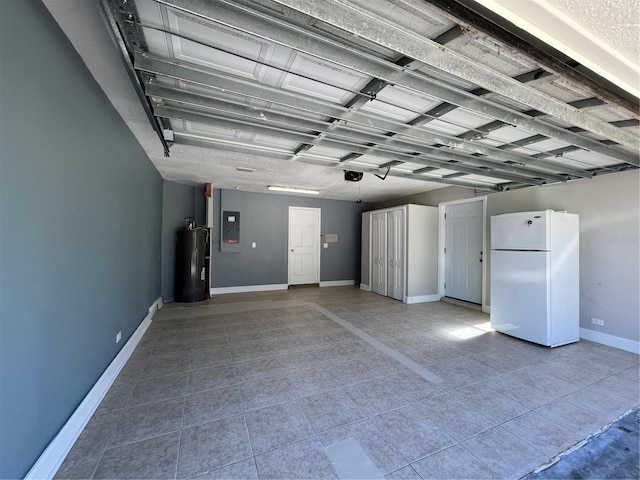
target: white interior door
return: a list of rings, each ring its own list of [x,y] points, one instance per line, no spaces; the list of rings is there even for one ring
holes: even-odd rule
[[[374,213],[371,217],[371,285],[372,291],[378,294],[387,296],[387,213]]]
[[[388,260],[387,283],[387,295],[398,300],[403,300],[405,271],[404,264],[404,246],[405,242],[404,219],[404,210],[394,210],[387,213],[387,239],[388,245],[387,252]]]
[[[482,304],[482,260],[483,206],[482,200],[466,203],[447,205],[445,211],[445,295],[454,298],[478,304]]]
[[[289,226],[288,283],[292,285],[311,284],[319,283],[320,277],[319,265],[320,255],[320,209],[313,208],[289,207]]]

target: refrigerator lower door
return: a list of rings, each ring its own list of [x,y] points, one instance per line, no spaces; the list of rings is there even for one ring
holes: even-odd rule
[[[549,286],[550,260],[550,252],[522,251],[495,251],[491,250],[491,326],[496,330],[509,335],[543,345],[550,345],[550,290]]]

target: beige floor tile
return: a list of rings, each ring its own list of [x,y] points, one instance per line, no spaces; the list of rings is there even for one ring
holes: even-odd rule
[[[634,407],[629,400],[619,397],[608,395],[609,390],[600,386],[591,385],[564,397],[568,401],[593,413],[604,425],[613,421]]]
[[[325,453],[324,448],[317,439],[312,441],[301,442],[256,456],[255,460],[260,478],[267,479],[339,479],[338,475]]]
[[[244,416],[237,416],[214,421],[209,423],[184,429],[181,436],[178,469],[178,478],[187,478],[204,473],[250,458],[252,453],[248,431]]]
[[[290,401],[295,399],[295,395],[291,390],[288,383],[285,379],[265,378],[248,382],[240,383],[239,388],[245,411],[257,409]]]
[[[530,412],[513,419],[503,424],[503,428],[543,453],[552,458],[574,445],[577,441],[573,433],[549,419],[536,412]]]
[[[407,462],[411,463],[421,458],[455,444],[455,440],[434,423],[426,418],[417,410],[413,406],[408,406],[373,418],[372,422],[380,432],[404,457]]]
[[[173,433],[114,448],[107,449],[97,467],[93,478],[100,479],[170,479],[175,478],[176,467],[180,436],[180,432]]]
[[[369,381],[346,387],[343,389],[360,409],[368,416],[373,416],[408,405],[410,402],[403,397],[391,386],[383,378]]]
[[[575,440],[581,440],[598,431],[604,426],[603,420],[597,414],[578,406],[564,398],[562,398],[537,408],[536,412],[569,431],[573,432]]]
[[[521,377],[518,372],[516,372],[493,378],[483,382],[484,385],[513,400],[517,403],[530,410],[537,408],[558,398],[559,396],[551,392],[542,389]]]
[[[476,410],[472,408],[465,402],[458,397],[451,394],[444,394],[439,396],[434,397],[415,403],[413,406],[427,418],[432,421],[458,442],[482,432],[494,427],[496,423]]]
[[[391,473],[386,475],[385,478],[387,480],[422,480],[422,477],[410,466],[406,466]]]
[[[501,427],[496,427],[461,443],[463,447],[489,467],[494,472],[502,478],[519,478],[532,471],[537,467],[547,462],[550,458]]]
[[[298,402],[304,411],[315,431],[319,433],[336,427],[356,422],[363,420],[366,416],[365,414],[345,391],[340,389],[321,393],[299,399]]]
[[[426,479],[442,480],[449,479],[496,479],[500,477],[471,453],[460,446],[455,445],[411,464],[411,466],[419,476],[419,478]]]
[[[192,477],[193,479],[202,480],[258,480],[258,475],[254,459],[250,458],[209,472]]]
[[[503,395],[492,389],[484,383],[479,383],[456,390],[449,395],[459,404],[469,405],[468,407],[477,411],[497,424],[500,424],[525,413],[531,410],[504,395]]]
[[[351,439],[357,442],[375,466],[379,472],[386,473],[390,473],[407,464],[407,462],[394,446],[378,431],[371,421],[365,421],[339,427],[318,434],[319,439],[325,447],[329,446],[338,442]]]
[[[384,381],[400,395],[409,402],[412,403],[444,393],[444,390],[436,384],[427,381],[415,373],[407,370],[401,373],[392,374],[384,377]]]
[[[262,453],[300,441],[316,438],[307,418],[296,401],[285,403],[247,412],[246,419],[254,455]]]
[[[597,431],[640,401],[639,356],[587,341],[550,349],[481,328],[490,318],[483,313],[440,302],[407,305],[356,288],[338,287],[213,296],[211,300],[191,305],[168,305],[159,312],[61,469],[57,477],[123,476],[159,476],[178,477],[221,478],[293,477],[334,478],[336,474],[323,450],[330,442],[357,441],[386,478],[459,478],[517,477],[546,462],[549,455]],[[316,303],[444,379],[440,385],[426,381],[317,310]],[[176,451],[178,438],[182,439],[179,465]],[[158,457],[175,451],[174,461]],[[134,457],[144,453],[144,462]]]

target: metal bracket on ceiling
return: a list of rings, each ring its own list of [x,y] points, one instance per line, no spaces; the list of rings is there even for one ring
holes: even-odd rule
[[[385,174],[383,175],[385,176],[381,176],[379,175],[374,173],[375,176],[380,179],[384,181],[387,177],[390,171],[391,167],[392,166],[388,166]]]

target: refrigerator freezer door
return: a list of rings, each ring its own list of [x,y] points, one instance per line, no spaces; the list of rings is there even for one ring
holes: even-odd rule
[[[544,345],[550,345],[549,330],[550,311],[549,300],[550,295],[548,278],[550,273],[550,252],[516,251],[491,251],[491,326],[498,331],[519,338]]]
[[[536,212],[524,212],[509,214],[499,215],[491,217],[491,248],[505,250],[549,250],[550,246],[549,211],[540,211]]]

